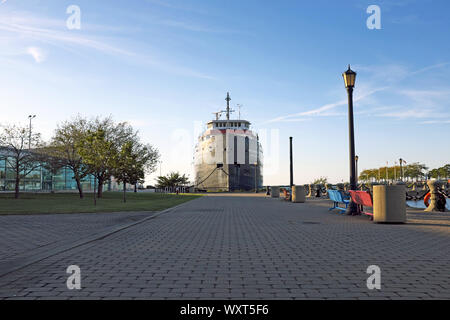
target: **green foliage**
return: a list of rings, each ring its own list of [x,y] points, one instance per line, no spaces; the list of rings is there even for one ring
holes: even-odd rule
[[[157,184],[158,188],[173,187],[189,184],[189,178],[184,174],[182,175],[178,172],[172,172],[165,176],[161,176],[157,177]]]
[[[450,164],[447,164],[442,167],[434,169],[429,172],[429,174],[431,178],[440,179],[446,179],[450,178]]]
[[[33,171],[40,167],[40,163],[44,160],[45,156],[40,150],[44,146],[39,133],[32,133],[27,125],[23,127],[19,126],[13,125],[11,126],[5,126],[0,134],[0,146],[6,147],[4,159],[13,170],[15,182],[15,199],[19,198],[19,187],[21,180],[28,176]]]
[[[425,165],[420,163],[413,163],[411,164],[405,165],[401,168],[399,165],[388,167],[382,167],[374,169],[366,169],[359,173],[359,180],[364,182],[375,181],[384,181],[388,180],[393,181],[394,179],[399,180],[402,175],[403,170],[403,176],[405,180],[418,180],[426,178],[426,170],[429,168]]]
[[[320,185],[320,184],[324,185],[328,183],[328,178],[326,177],[321,177],[316,179],[310,184]]]

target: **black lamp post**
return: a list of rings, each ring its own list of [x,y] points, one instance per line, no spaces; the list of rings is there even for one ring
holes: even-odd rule
[[[290,195],[290,200],[292,200],[292,189],[294,184],[293,179],[293,148],[292,144],[293,138],[291,137],[289,138],[290,142],[290,186],[291,190]]]
[[[349,64],[348,70],[342,74],[343,76],[348,95],[348,110],[349,132],[349,145],[350,179],[350,190],[357,190],[356,173],[355,153],[354,132],[354,128],[353,105],[353,89],[355,84],[356,76],[356,72],[352,71]],[[351,202],[348,208],[347,214],[352,215],[358,215],[358,211],[357,207],[355,203]]]

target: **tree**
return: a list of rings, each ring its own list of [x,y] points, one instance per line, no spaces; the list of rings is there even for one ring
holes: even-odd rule
[[[56,171],[61,168],[66,167],[72,170],[74,175],[73,178],[76,182],[80,198],[84,198],[81,181],[88,173],[88,168],[83,163],[78,147],[81,141],[86,138],[87,133],[89,129],[89,122],[85,119],[79,116],[71,121],[66,121],[59,125],[55,132],[50,144],[46,152],[51,156],[48,163],[51,171]]]
[[[87,133],[83,139],[76,144],[79,153],[82,158],[83,163],[86,167],[88,172],[93,174],[98,183],[98,197],[101,198],[103,193],[103,185],[111,178],[116,164],[115,162],[122,146],[128,141],[132,141],[137,139],[137,134],[130,125],[125,122],[115,124],[111,117],[103,119],[97,118],[89,123]]]
[[[113,174],[117,181],[123,183],[124,202],[126,202],[126,185],[127,183],[136,185],[139,182],[143,181],[146,172],[150,173],[155,171],[159,156],[158,150],[149,145],[143,145],[136,139],[125,142],[121,147],[120,151],[116,157],[113,172]]]
[[[177,187],[177,186],[189,184],[189,179],[185,174],[181,175],[180,174],[179,172],[172,172],[165,176],[161,176],[157,177],[157,185],[159,188],[172,187]]]
[[[317,185],[326,185],[328,182],[328,178],[326,177],[322,177],[315,179],[312,183],[312,184]]]
[[[26,126],[22,127],[13,125],[4,127],[3,131],[0,135],[0,145],[6,149],[6,153],[5,160],[9,167],[13,169],[15,181],[15,199],[19,198],[20,182],[23,179],[33,171],[40,167],[41,163],[45,157],[40,150],[43,145],[39,133],[30,133],[30,128]]]

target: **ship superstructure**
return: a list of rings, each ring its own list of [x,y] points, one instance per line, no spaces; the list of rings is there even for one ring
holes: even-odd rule
[[[203,190],[220,192],[221,191],[248,191],[260,188],[263,184],[262,172],[263,166],[263,154],[258,135],[254,134],[250,129],[250,122],[242,119],[232,120],[229,116],[235,111],[230,109],[230,103],[231,99],[229,93],[227,93],[227,103],[226,110],[215,113],[215,120],[208,122],[206,130],[199,136],[194,153],[195,184],[198,189]],[[226,119],[219,119],[225,113]]]

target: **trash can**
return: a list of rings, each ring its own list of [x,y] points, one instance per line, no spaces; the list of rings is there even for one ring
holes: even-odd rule
[[[373,221],[376,223],[406,223],[406,208],[405,185],[398,184],[396,185],[377,185],[373,186]]]
[[[305,188],[302,186],[292,186],[292,202],[295,203],[303,203],[306,201],[306,197]]]
[[[280,188],[278,187],[271,187],[271,197],[274,198],[279,198],[280,196]]]

